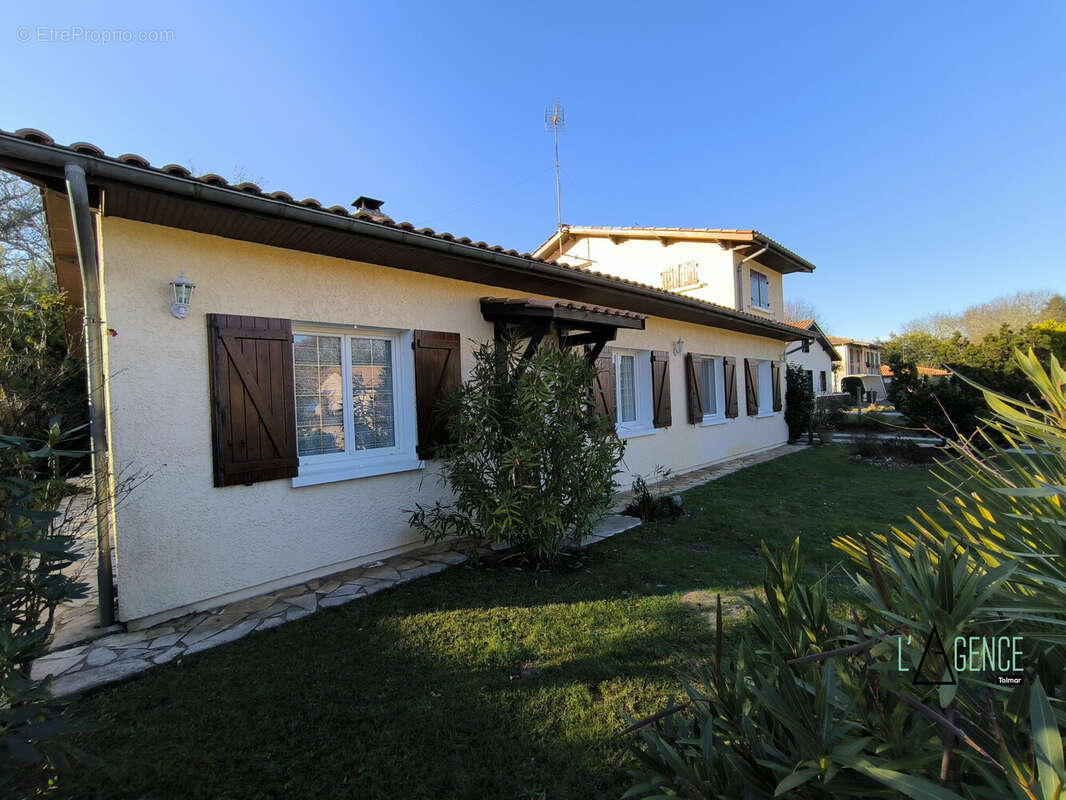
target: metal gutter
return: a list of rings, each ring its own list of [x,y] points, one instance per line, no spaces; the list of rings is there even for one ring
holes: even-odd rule
[[[499,268],[524,274],[535,274],[570,284],[618,291],[713,317],[731,320],[748,327],[778,334],[770,337],[780,339],[780,333],[790,333],[794,338],[805,338],[804,332],[781,323],[760,320],[730,309],[604,276],[495,251],[379,223],[341,216],[329,211],[297,206],[284,201],[255,195],[102,158],[80,154],[53,146],[0,135],[0,158],[20,161],[28,165],[42,165],[62,170],[68,164],[80,166],[86,176],[102,181],[131,185],[195,200],[411,246],[487,263]]]
[[[102,347],[106,324],[101,316],[99,270],[96,239],[85,172],[78,164],[65,164],[64,170],[83,285],[84,318],[89,406],[89,417],[97,540],[97,577],[100,626],[105,629],[115,623],[115,597],[113,584],[109,512],[111,503],[106,428],[103,416],[105,407],[105,379]]]

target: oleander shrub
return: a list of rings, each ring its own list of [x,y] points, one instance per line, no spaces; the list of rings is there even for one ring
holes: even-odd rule
[[[522,358],[519,343],[480,343],[469,380],[442,406],[449,442],[442,450],[441,478],[454,496],[454,502],[415,507],[409,522],[430,541],[460,536],[476,546],[506,542],[540,563],[552,566],[568,543],[581,541],[607,509],[616,486],[614,475],[624,450],[611,421],[596,412],[591,391],[596,370],[583,353],[548,345],[540,347],[529,359]]]

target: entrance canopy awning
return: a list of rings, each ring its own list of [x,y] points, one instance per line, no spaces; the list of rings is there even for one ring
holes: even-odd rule
[[[570,328],[589,330],[595,327],[626,328],[644,330],[646,316],[633,312],[566,301],[543,300],[530,298],[522,299],[485,297],[481,299],[481,307],[484,318],[489,321],[519,324],[527,321],[532,322],[554,321],[559,329]]]
[[[606,343],[614,339],[618,328],[645,330],[645,315],[634,312],[567,301],[483,297],[481,301],[482,314],[486,320],[494,323],[497,340],[508,334],[531,339],[526,357],[530,356],[542,338],[553,330],[559,334],[559,343],[562,347],[589,346],[590,359],[595,359]]]

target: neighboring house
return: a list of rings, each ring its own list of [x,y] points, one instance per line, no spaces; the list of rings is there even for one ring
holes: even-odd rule
[[[944,380],[951,375],[950,371],[942,368],[930,366],[917,365],[915,369],[920,378],[925,378],[933,382],[939,382]],[[880,370],[882,379],[886,387],[886,391],[890,389],[894,378],[894,374],[891,367],[886,364],[882,364]]]
[[[289,586],[422,545],[421,537],[408,526],[409,510],[444,497],[433,452],[441,434],[433,412],[440,397],[469,374],[474,344],[508,332],[583,350],[600,365],[595,400],[628,443],[619,479],[663,465],[679,473],[786,443],[781,369],[783,350],[798,331],[778,321],[781,272],[814,267],[753,231],[715,243],[727,262],[727,278],[742,272],[744,301],[729,307],[389,219],[377,201],[359,197],[354,211],[206,175],[196,178],[180,166],[153,167],[140,156],[108,157],[90,143],[61,146],[37,130],[0,134],[0,165],[41,186],[59,285],[84,303],[87,361],[108,379],[92,385],[94,431],[101,440],[93,486],[102,499],[122,477],[140,474],[148,479],[118,504],[100,504],[103,525],[117,554],[117,618],[135,627]],[[750,309],[748,271],[762,273],[768,287],[762,309]],[[197,285],[187,306],[172,295],[181,274]]]
[[[842,383],[845,378],[856,377],[861,379],[869,401],[884,400],[887,395],[886,387],[881,374],[881,346],[874,343],[842,337],[828,337],[840,356],[840,363],[835,367],[834,378],[834,391],[842,391]]]
[[[842,359],[825,334],[813,319],[788,323],[801,330],[814,334],[817,338],[813,341],[803,340],[790,343],[785,355],[786,362],[797,366],[805,371],[815,396],[823,396],[834,392],[833,375],[834,365]]]

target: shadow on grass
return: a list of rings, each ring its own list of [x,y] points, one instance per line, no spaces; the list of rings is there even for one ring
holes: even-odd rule
[[[518,797],[547,789],[549,798],[617,797],[626,785],[618,733],[626,715],[649,714],[677,690],[675,673],[685,657],[707,650],[711,641],[704,620],[669,597],[640,597],[615,610],[602,603],[502,608],[480,611],[397,612],[389,592],[244,639],[83,699],[77,717],[98,727],[96,734],[78,743],[106,764],[66,782],[60,797]]]
[[[810,563],[833,564],[837,558],[827,542],[838,533],[885,527],[926,498],[924,475],[906,471],[880,471],[851,463],[840,449],[821,448],[760,465],[684,493],[691,517],[666,525],[645,526],[593,546],[579,570],[539,575],[507,569],[453,569],[195,656],[82,699],[73,706],[77,720],[96,729],[76,742],[105,765],[70,775],[57,797],[98,798],[394,797],[563,798],[618,797],[625,789],[627,760],[617,736],[627,717],[652,713],[681,690],[675,675],[686,659],[709,657],[714,641],[703,610],[678,604],[679,595],[694,589],[734,594],[762,582],[759,541],[783,547],[800,534]],[[746,622],[738,620],[726,631],[732,640]]]

